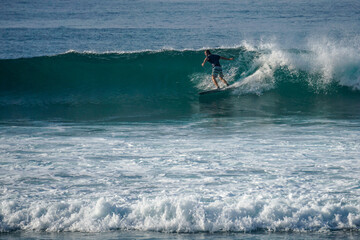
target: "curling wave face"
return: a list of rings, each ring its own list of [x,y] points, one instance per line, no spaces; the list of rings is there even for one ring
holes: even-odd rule
[[[156,117],[188,115],[199,112],[199,99],[197,93],[202,90],[214,88],[210,78],[210,65],[203,69],[200,65],[204,57],[203,50],[163,50],[120,53],[81,53],[70,51],[61,55],[29,58],[0,60],[0,107],[8,112],[0,118],[19,117],[50,118],[68,118],[81,119],[84,114],[93,119],[115,118],[120,119]],[[255,47],[245,43],[239,48],[221,48],[214,50],[217,54],[236,57],[234,62],[223,62],[225,77],[233,87],[229,93],[213,97],[220,101],[225,99],[234,105],[234,115],[241,95],[244,101],[251,102],[255,96],[260,103],[283,102],[282,108],[290,107],[292,111],[309,112],[318,111],[309,106],[309,102],[315,103],[323,102],[335,110],[340,106],[334,106],[342,100],[346,106],[359,103],[360,94],[360,53],[355,49],[327,44],[312,44],[309,51],[296,49],[284,50],[273,44],[265,44]],[[279,107],[273,105],[273,110],[269,109],[269,114],[277,114]]]

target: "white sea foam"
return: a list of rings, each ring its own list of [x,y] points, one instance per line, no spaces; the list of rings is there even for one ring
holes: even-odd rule
[[[260,55],[254,61],[252,67],[241,75],[240,78],[235,80],[236,94],[242,94],[251,93],[260,94],[274,88],[276,83],[274,76],[275,71],[280,68],[286,68],[295,75],[299,75],[299,71],[303,71],[307,74],[307,78],[301,81],[306,81],[309,86],[313,87],[315,91],[318,89],[325,89],[330,85],[335,83],[344,86],[350,87],[355,90],[359,90],[360,78],[360,54],[358,44],[358,39],[336,41],[325,38],[319,39],[311,39],[308,41],[307,48],[303,50],[299,49],[295,50],[282,49],[276,42],[262,42],[256,46],[244,41],[242,46],[248,51],[256,52]]]
[[[293,68],[292,64],[286,51],[281,49],[274,43],[261,43],[259,46],[255,47],[244,41],[244,46],[247,51],[251,51],[259,53],[259,57],[256,58],[252,66],[248,71],[243,73],[241,77],[242,79],[234,84],[234,86],[236,89],[235,93],[238,94],[254,93],[259,95],[266,91],[273,89],[275,86],[276,81],[274,77],[274,72],[277,68],[286,66],[291,69]]]
[[[339,81],[340,85],[351,87],[357,90],[360,90],[360,60],[359,39],[353,39],[337,41],[326,39],[328,38],[322,38],[317,40],[311,39],[308,44],[310,49],[313,53],[313,58],[311,62],[313,71],[320,71],[323,76],[322,80],[326,83],[333,81]]]
[[[246,232],[259,230],[278,231],[323,231],[347,229],[358,229],[360,225],[360,205],[343,202],[328,203],[326,196],[315,199],[310,196],[284,196],[280,198],[272,198],[270,193],[266,195],[257,197],[246,195],[234,198],[229,198],[209,203],[201,201],[199,197],[184,196],[172,197],[158,197],[154,199],[145,199],[129,204],[121,204],[101,198],[92,203],[77,201],[72,202],[54,203],[36,202],[27,207],[22,207],[19,203],[3,201],[1,207],[1,214],[2,218],[1,231],[24,230],[47,231],[51,232],[64,231],[99,232],[117,229],[129,230],[172,232]]]
[[[358,174],[360,170],[358,162],[359,136],[356,126],[348,127],[351,122],[325,121],[309,125],[305,123],[294,128],[289,125],[275,124],[271,120],[260,123],[252,122],[230,122],[220,128],[214,122],[195,122],[187,124],[122,124],[113,126],[65,125],[5,127],[1,128],[0,151],[2,155],[1,179],[0,231],[5,232],[16,230],[102,232],[116,229],[167,232],[188,232],[281,231],[305,231],[356,230],[360,229],[360,215]]]

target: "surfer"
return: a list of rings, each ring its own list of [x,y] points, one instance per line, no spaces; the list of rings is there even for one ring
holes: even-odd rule
[[[221,65],[220,64],[220,59],[227,60],[233,60],[233,58],[226,58],[215,54],[211,54],[210,50],[206,50],[205,52],[205,56],[206,56],[202,64],[203,67],[205,63],[208,62],[212,64],[212,80],[217,88],[218,90],[219,88],[219,86],[216,80],[216,79],[218,75],[220,79],[226,86],[230,86],[229,85],[225,79],[223,74]]]

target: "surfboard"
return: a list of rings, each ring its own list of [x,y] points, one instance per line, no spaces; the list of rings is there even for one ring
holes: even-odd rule
[[[224,89],[219,89],[221,88],[217,89],[210,90],[199,92],[199,95],[203,95],[213,93],[220,92]]]
[[[233,87],[232,84],[228,86],[223,88],[214,89],[200,92],[199,91],[199,95],[204,95],[208,94],[217,93],[227,90]]]

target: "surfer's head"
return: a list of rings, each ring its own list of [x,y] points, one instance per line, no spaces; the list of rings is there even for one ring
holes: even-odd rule
[[[211,54],[210,50],[205,50],[205,55],[207,56],[211,55]]]

